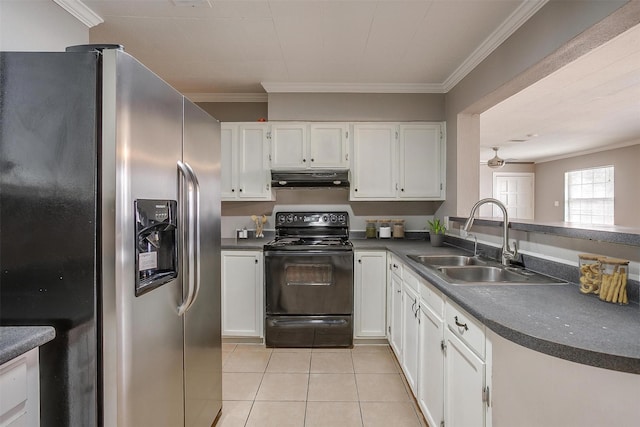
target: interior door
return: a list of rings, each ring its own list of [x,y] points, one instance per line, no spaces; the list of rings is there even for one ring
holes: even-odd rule
[[[534,173],[517,173],[495,172],[493,177],[494,181],[493,187],[494,197],[499,200],[504,204],[511,219],[534,219]],[[493,217],[501,217],[502,214],[498,207],[494,205],[493,212]]]
[[[192,103],[184,99],[183,162],[193,169],[199,184],[199,207],[200,247],[198,251],[200,275],[200,282],[196,299],[184,316],[184,337],[185,427],[210,427],[221,409],[222,399],[221,349],[220,232],[221,207],[220,202],[220,124],[208,114]]]

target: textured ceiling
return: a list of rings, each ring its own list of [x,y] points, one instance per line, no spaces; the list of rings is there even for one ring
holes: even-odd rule
[[[507,36],[527,19],[526,11],[537,10],[545,1],[502,0],[330,1],[313,0],[301,1],[204,1],[200,7],[175,6],[170,0],[142,0],[134,1],[87,0],[83,2],[105,20],[90,30],[91,43],[118,43],[179,90],[186,93],[264,93],[261,82],[342,84],[405,85],[414,91],[445,92],[475,65],[468,62],[493,49],[502,36]]]
[[[504,159],[540,161],[566,156],[570,153],[597,151],[603,148],[640,143],[640,24],[617,37],[480,115],[481,139],[481,160],[485,161],[493,156],[492,146],[500,147],[499,156]]]
[[[267,91],[422,92],[444,93],[449,90],[541,6],[547,0],[418,0],[414,1],[310,0],[200,1],[199,7],[177,6],[171,0],[84,0],[105,22],[90,29],[90,42],[95,43],[118,43],[183,93],[200,95],[199,100],[231,94],[234,99]],[[637,142],[640,134],[640,31],[637,27],[595,50],[481,115],[481,162],[493,156],[492,147],[498,145],[500,157],[517,161],[542,161],[574,153]]]

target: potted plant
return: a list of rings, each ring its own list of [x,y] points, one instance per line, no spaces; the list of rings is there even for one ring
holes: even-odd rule
[[[432,221],[428,221],[429,229],[430,241],[432,246],[442,246],[444,239],[446,228],[442,222],[437,217]]]

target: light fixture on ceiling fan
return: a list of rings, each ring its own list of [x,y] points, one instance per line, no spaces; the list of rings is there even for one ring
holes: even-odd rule
[[[492,147],[492,148],[495,152],[495,156],[487,161],[487,166],[493,169],[497,169],[502,168],[505,164],[506,163],[504,159],[500,158],[497,153],[498,153],[499,147]]]

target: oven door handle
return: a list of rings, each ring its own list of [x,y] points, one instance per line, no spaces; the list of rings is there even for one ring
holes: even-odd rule
[[[281,251],[267,250],[264,251],[264,257],[283,256],[318,256],[316,255],[325,256],[331,256],[342,255],[353,256],[353,250],[349,249],[339,250],[318,250],[310,249],[308,250],[285,250]]]
[[[347,319],[295,319],[272,319],[268,322],[275,326],[297,326],[320,325],[344,325],[348,324]]]

